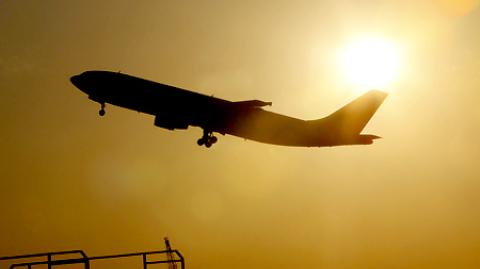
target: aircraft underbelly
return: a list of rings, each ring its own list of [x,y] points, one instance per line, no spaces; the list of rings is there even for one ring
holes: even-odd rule
[[[255,109],[249,113],[239,116],[237,121],[225,133],[260,142],[272,144],[292,146],[315,146],[311,130],[306,121],[285,116],[259,109]]]

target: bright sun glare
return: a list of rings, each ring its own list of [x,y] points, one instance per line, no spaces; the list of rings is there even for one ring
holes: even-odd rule
[[[390,85],[399,76],[400,62],[400,53],[395,45],[383,39],[375,38],[364,38],[353,41],[340,52],[340,62],[347,78],[350,82],[359,87],[366,88],[375,88],[382,89]]]

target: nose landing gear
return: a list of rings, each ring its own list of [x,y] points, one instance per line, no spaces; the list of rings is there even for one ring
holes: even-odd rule
[[[204,131],[204,135],[199,139],[198,138],[197,143],[200,147],[201,146],[205,145],[205,147],[209,148],[218,141],[218,139],[217,137],[213,135],[213,133],[208,131]]]
[[[98,113],[99,113],[100,116],[104,116],[106,112],[105,109],[105,104],[104,102],[100,102],[101,106],[101,108]]]

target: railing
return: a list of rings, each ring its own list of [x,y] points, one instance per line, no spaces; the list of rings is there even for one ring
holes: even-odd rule
[[[148,265],[159,264],[175,264],[180,263],[181,269],[185,269],[185,262],[183,257],[178,250],[171,250],[153,251],[122,254],[101,256],[88,257],[82,250],[73,250],[71,251],[53,252],[34,254],[5,257],[0,257],[0,261],[11,261],[14,263],[10,263],[9,269],[16,269],[20,268],[33,269],[39,265],[47,265],[48,269],[52,269],[53,266],[57,266],[73,264],[83,264],[84,269],[90,269],[90,261],[97,260],[116,259],[130,257],[142,257],[143,269],[148,269]],[[173,259],[154,259],[148,256],[158,255],[159,254],[174,254]],[[18,262],[19,260],[30,259],[35,259],[33,258],[40,259],[40,261]],[[78,255],[78,258],[65,258],[66,255]]]

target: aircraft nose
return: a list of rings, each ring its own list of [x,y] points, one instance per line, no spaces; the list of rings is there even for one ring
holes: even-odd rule
[[[76,76],[72,76],[70,79],[71,83],[76,86],[76,87],[80,89],[80,76],[78,75],[74,75]]]
[[[86,84],[85,77],[81,75],[75,75],[70,78],[71,83],[75,86],[80,90],[85,93],[89,94],[89,92],[88,88]]]

